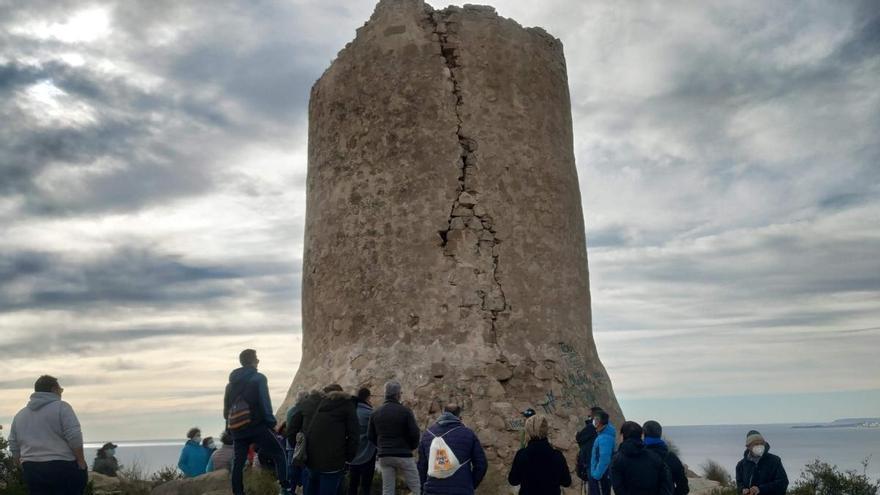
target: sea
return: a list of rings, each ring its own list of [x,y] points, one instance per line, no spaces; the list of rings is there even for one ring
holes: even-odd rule
[[[679,426],[664,427],[664,436],[677,446],[681,453],[682,461],[698,474],[702,472],[701,466],[710,459],[719,463],[733,474],[736,463],[742,458],[746,433],[751,429],[758,429],[770,445],[770,451],[780,456],[791,480],[797,479],[805,466],[816,458],[845,470],[863,471],[873,480],[880,480],[880,428],[858,428],[850,427],[828,428],[795,428],[791,425],[774,424],[769,425]],[[135,464],[145,473],[149,474],[167,466],[176,466],[184,440],[118,441],[110,439],[118,445],[117,457],[123,465]],[[94,458],[95,452],[104,442],[86,443],[86,455],[90,462]],[[867,469],[862,465],[867,459]]]

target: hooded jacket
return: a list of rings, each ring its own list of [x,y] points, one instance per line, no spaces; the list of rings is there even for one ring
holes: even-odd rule
[[[327,394],[320,404],[306,431],[306,450],[307,454],[306,465],[312,471],[329,473],[343,470],[346,463],[352,460],[357,453],[359,434],[357,414],[351,396],[343,392],[334,391]]]
[[[185,477],[195,477],[206,473],[209,459],[209,451],[199,443],[189,439],[182,448],[178,463],[178,468],[184,473]]]
[[[595,440],[592,448],[590,469],[591,478],[595,480],[600,480],[608,474],[608,469],[611,463],[613,453],[616,442],[616,431],[613,426],[609,422],[605,427],[598,435]]]
[[[626,439],[621,445],[611,467],[612,484],[615,495],[673,495],[673,484],[669,470],[664,461],[656,454],[646,449],[641,439]]]
[[[251,412],[251,424],[240,430],[232,432],[233,438],[245,438],[252,435],[261,428],[272,428],[277,424],[273,412],[265,375],[259,373],[255,367],[245,366],[235,370],[230,374],[229,381],[224,394],[224,419],[228,419],[230,409],[237,398],[241,395],[249,405]]]
[[[419,447],[420,431],[412,411],[397,400],[392,398],[386,398],[384,404],[375,410],[371,418],[368,433],[369,439],[378,447],[378,457],[412,457],[412,451]]]
[[[300,432],[306,433],[311,422],[321,402],[325,396],[323,392],[315,390],[309,393],[296,407],[287,426],[287,437],[292,446],[296,444],[296,435]]]
[[[645,448],[654,453],[664,461],[669,470],[674,487],[673,495],[685,495],[689,493],[689,484],[684,466],[676,454],[670,451],[667,444],[663,440],[658,438],[646,437],[645,442]]]
[[[550,444],[548,439],[531,439],[525,448],[519,450],[515,456],[508,477],[509,484],[520,487],[518,494],[523,495],[557,495],[561,493],[560,487],[567,487],[571,485],[571,478],[568,466],[564,455]]]
[[[781,460],[778,456],[769,453],[770,445],[765,443],[766,448],[764,454],[756,460],[751,456],[748,448],[744,453],[743,459],[739,461],[736,467],[736,484],[739,492],[754,486],[758,487],[761,495],[785,495],[789,482]]]
[[[451,413],[445,411],[435,424],[430,427],[422,436],[418,450],[419,456],[417,467],[423,488],[422,493],[426,495],[472,495],[483,479],[486,473],[488,465],[485,453],[478,438],[472,430],[464,426],[460,419]],[[450,477],[442,479],[428,477],[428,467],[431,444],[435,437],[442,437],[444,441],[458,460],[460,465],[459,469]]]
[[[355,458],[351,460],[350,465],[362,465],[368,463],[375,457],[377,450],[374,444],[369,440],[368,435],[369,420],[373,412],[373,408],[365,402],[357,401],[356,406],[356,411],[359,427],[359,439],[358,450]]]
[[[72,407],[66,402],[62,401],[59,395],[51,392],[36,392],[31,395],[27,406],[17,413],[13,420],[8,441],[10,452],[24,462],[75,461],[74,450],[83,448],[83,437],[80,424]]]

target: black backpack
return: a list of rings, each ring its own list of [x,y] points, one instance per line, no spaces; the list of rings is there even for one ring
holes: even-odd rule
[[[591,465],[591,447],[592,442],[580,446],[576,461],[576,475],[583,481],[588,481],[590,477]]]

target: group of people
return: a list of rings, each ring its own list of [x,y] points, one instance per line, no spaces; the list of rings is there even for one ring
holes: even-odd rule
[[[342,481],[348,472],[348,495],[369,494],[377,464],[381,474],[383,495],[393,495],[399,475],[413,494],[473,494],[485,477],[489,462],[478,437],[463,421],[464,412],[459,405],[447,404],[434,423],[421,432],[412,411],[401,403],[401,383],[392,380],[385,384],[383,403],[374,408],[370,389],[362,388],[352,397],[338,383],[300,395],[280,426],[273,415],[266,377],[257,371],[259,361],[255,350],[247,349],[238,356],[241,366],[232,372],[224,396],[224,417],[228,424],[217,449],[211,437],[202,439],[199,428],[190,429],[177,466],[189,477],[217,469],[230,469],[233,494],[244,495],[243,471],[248,459],[256,454],[262,466],[274,469],[283,494],[292,494],[301,485],[306,495],[336,495],[343,490]],[[607,412],[596,406],[576,439],[579,446],[576,474],[588,484],[590,495],[625,495],[683,495],[689,491],[685,467],[662,439],[662,426],[653,420],[642,425],[629,421],[620,425],[621,444]],[[12,457],[21,468],[30,494],[82,494],[88,478],[81,427],[72,407],[61,399],[63,389],[56,378],[44,374],[36,382],[29,403],[14,417],[8,441]],[[508,476],[509,485],[518,486],[520,494],[556,495],[573,483],[566,457],[548,441],[551,428],[549,417],[527,410],[521,447],[515,454]],[[769,453],[769,446],[759,432],[752,430],[747,434],[745,454],[736,467],[736,486],[743,495],[784,495],[789,482],[779,457]],[[95,471],[113,475],[119,468],[113,443],[99,449],[94,466]]]
[[[181,451],[177,466],[185,477],[195,477],[212,471],[224,469],[231,470],[233,452],[231,435],[225,430],[221,435],[221,445],[219,449],[213,437],[202,438],[201,431],[198,427],[193,427],[186,434],[187,439]]]

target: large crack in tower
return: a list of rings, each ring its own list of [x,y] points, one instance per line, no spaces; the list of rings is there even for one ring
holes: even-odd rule
[[[404,384],[404,400],[412,406],[423,427],[429,425],[444,403],[455,402],[465,407],[465,422],[479,434],[492,466],[481,493],[508,493],[504,476],[519,444],[520,410],[530,407],[551,416],[554,444],[563,449],[574,469],[574,435],[590,405],[601,404],[619,420],[621,416],[609,379],[597,355],[592,335],[586,246],[579,189],[573,153],[571,116],[566,69],[561,43],[539,28],[524,28],[487,7],[469,6],[436,11],[419,0],[382,0],[372,16],[312,88],[309,110],[309,158],[303,278],[303,358],[283,409],[297,391],[337,382],[350,389],[366,384],[380,396],[383,383],[392,377]]]

